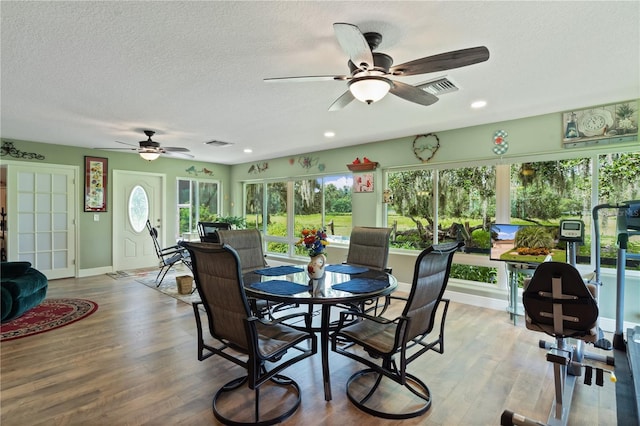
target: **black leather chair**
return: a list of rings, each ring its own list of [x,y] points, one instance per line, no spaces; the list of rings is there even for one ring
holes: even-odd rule
[[[337,331],[332,334],[332,349],[369,367],[352,375],[347,382],[347,394],[350,401],[358,408],[375,416],[392,419],[403,419],[420,416],[431,407],[431,393],[422,380],[407,372],[407,366],[428,350],[444,353],[444,326],[449,300],[443,298],[449,275],[454,252],[464,243],[448,243],[429,247],[417,257],[411,290],[402,314],[393,320],[360,312],[341,312]],[[437,312],[440,312],[440,325],[438,337],[428,342],[428,338],[437,322]],[[389,400],[388,395],[393,395],[393,401]],[[353,317],[360,320],[352,322]]]
[[[217,244],[182,242],[191,254],[196,285],[203,302],[193,304],[198,336],[198,359],[202,361],[213,355],[218,355],[246,369],[246,375],[228,382],[217,391],[213,399],[213,411],[216,419],[225,424],[252,424],[269,425],[282,422],[296,411],[302,400],[297,382],[279,373],[284,369],[318,352],[315,334],[294,329],[281,323],[297,316],[306,316],[305,321],[310,325],[311,318],[306,314],[294,314],[269,322],[253,316],[245,294],[239,257],[236,251],[230,246]],[[217,343],[204,342],[200,305],[205,308],[210,335]],[[253,398],[253,410],[247,410],[246,403]],[[265,395],[272,402],[261,405],[260,401]],[[275,403],[271,395],[276,392]],[[284,388],[282,392],[277,392],[277,388]]]

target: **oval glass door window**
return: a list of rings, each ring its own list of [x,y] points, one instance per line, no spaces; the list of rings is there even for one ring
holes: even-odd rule
[[[149,214],[149,200],[146,191],[141,186],[137,185],[131,190],[128,203],[128,215],[131,226],[136,232],[140,233],[145,229]]]

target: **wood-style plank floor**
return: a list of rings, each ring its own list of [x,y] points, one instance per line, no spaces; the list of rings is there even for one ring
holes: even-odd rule
[[[200,363],[196,357],[196,330],[191,306],[127,278],[116,280],[105,275],[78,279],[53,280],[49,285],[48,298],[70,297],[91,299],[99,304],[99,310],[88,318],[60,329],[1,344],[0,422],[3,426],[48,425],[205,425],[216,424],[211,408],[212,395],[221,385],[243,374],[243,369],[215,356]],[[505,312],[452,303],[447,319],[444,355],[429,352],[410,366],[410,371],[423,379],[433,394],[432,408],[423,417],[402,422],[409,425],[498,425],[504,408],[546,422],[553,396],[552,366],[545,361],[545,351],[538,348],[538,340],[546,336],[528,330],[521,324],[514,326]],[[394,424],[398,422],[374,418],[353,407],[344,394],[346,379],[361,367],[353,361],[331,352],[330,362],[332,377],[333,401],[324,402],[319,354],[284,371],[301,385],[303,402],[297,413],[284,424],[290,425],[329,425]],[[606,380],[604,387],[585,386],[579,378],[573,401],[570,425],[616,425],[615,385]]]

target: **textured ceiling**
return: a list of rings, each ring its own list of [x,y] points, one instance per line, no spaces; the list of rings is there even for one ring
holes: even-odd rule
[[[155,139],[163,145],[189,148],[198,160],[235,164],[332,148],[640,98],[640,1],[498,2],[430,2],[123,2],[50,2],[4,1],[0,2],[1,25],[1,134],[2,138],[87,147],[122,147],[116,140],[135,144],[144,139],[143,128],[157,131]],[[378,50],[393,56],[395,64],[452,50],[485,45],[492,55],[487,62],[445,72],[397,79],[412,85],[446,75],[462,88],[458,92],[442,95],[440,101],[429,107],[413,104],[391,95],[370,106],[354,101],[341,111],[328,112],[328,106],[347,89],[344,81],[268,84],[262,81],[268,77],[347,74],[347,58],[334,37],[333,22],[356,23],[362,31],[378,31],[384,38]],[[489,105],[480,111],[468,107],[476,99],[485,99]],[[222,148],[202,144],[213,139],[229,142],[234,145]],[[327,140],[322,134],[331,129],[337,136]],[[243,148],[253,148],[253,154],[243,154]]]

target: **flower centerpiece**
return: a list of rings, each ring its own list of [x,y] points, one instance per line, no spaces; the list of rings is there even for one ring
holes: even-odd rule
[[[309,256],[313,257],[322,254],[326,254],[325,246],[329,244],[327,240],[326,241],[327,235],[322,229],[312,229],[304,228],[301,232],[302,237],[296,244],[296,245],[305,247],[309,255]]]
[[[320,279],[324,274],[324,268],[326,261],[325,253],[326,253],[325,247],[329,244],[327,240],[327,234],[321,229],[312,229],[304,228],[301,232],[302,238],[295,244],[304,247],[311,259],[307,267],[307,271],[311,279]]]

